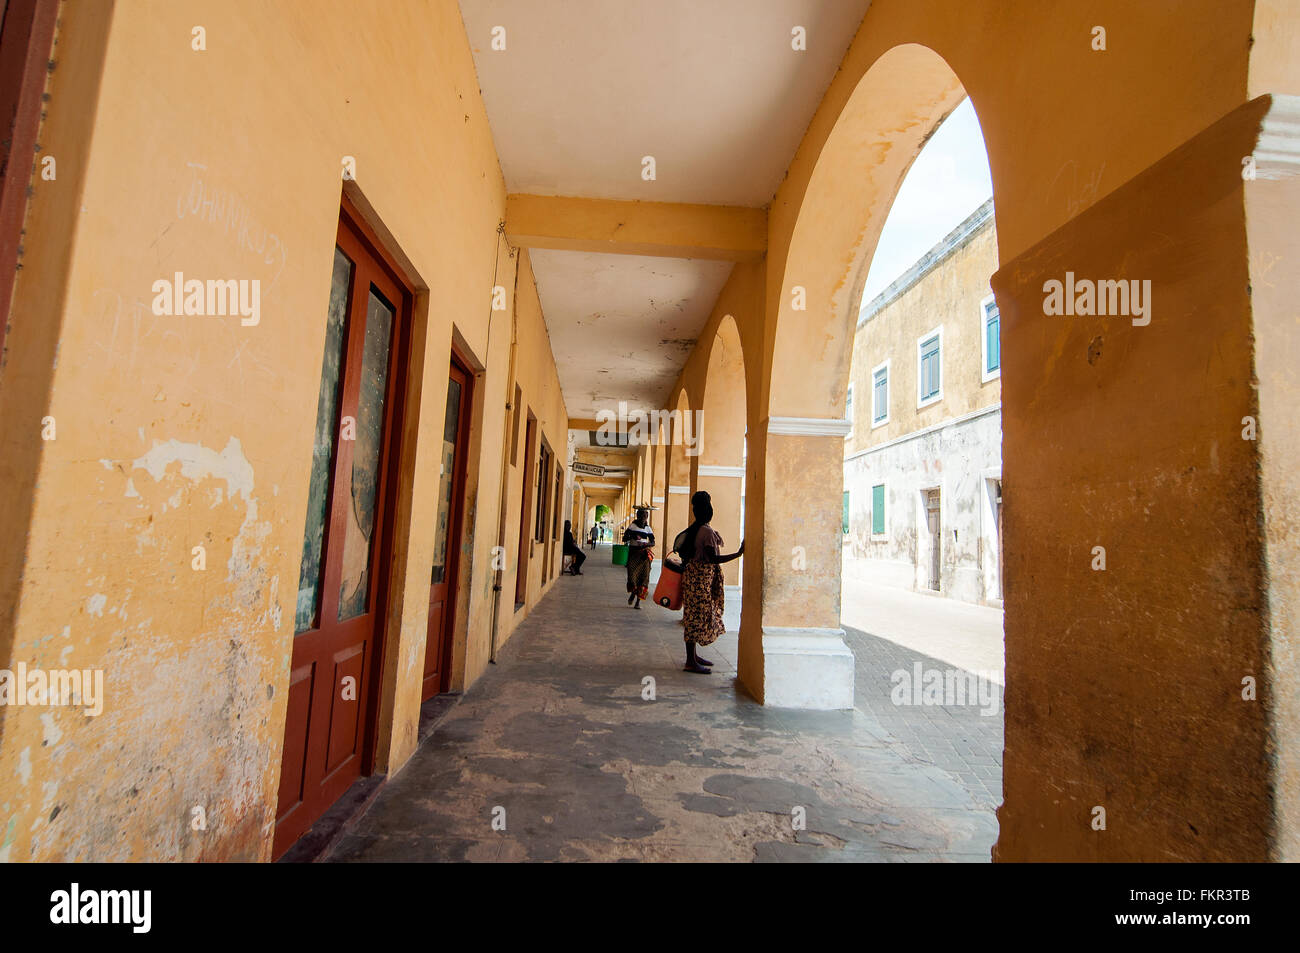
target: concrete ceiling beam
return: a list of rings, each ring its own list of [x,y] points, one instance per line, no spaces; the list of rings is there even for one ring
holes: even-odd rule
[[[754,261],[766,253],[767,211],[759,208],[511,194],[507,196],[506,236],[513,245],[531,248],[724,261]]]

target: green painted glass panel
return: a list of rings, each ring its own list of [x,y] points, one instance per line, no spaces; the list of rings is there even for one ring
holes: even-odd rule
[[[388,382],[390,341],[395,313],[393,308],[372,286],[369,292],[351,478],[351,498],[346,517],[338,619],[344,621],[368,612],[372,553],[385,417],[385,401]]]
[[[346,322],[353,264],[339,248],[335,252],[326,330],[309,488],[306,528],[304,536],[295,619],[295,633],[316,628],[319,609],[322,574],[321,558],[326,525],[331,475],[336,445],[338,401],[346,337]]]

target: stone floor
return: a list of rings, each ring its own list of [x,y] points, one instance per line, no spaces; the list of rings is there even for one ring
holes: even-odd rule
[[[754,703],[735,683],[736,636],[730,633],[705,653],[717,663],[711,677],[684,673],[679,615],[648,604],[639,612],[626,607],[622,568],[608,565],[603,548],[587,561],[583,577],[562,577],[510,640],[500,656],[332,850],[332,861],[988,861],[997,826],[985,794],[974,795],[959,777],[922,758],[887,728],[872,704],[844,713],[768,709]]]
[[[842,623],[965,671],[997,673],[995,680],[1002,684],[1004,664],[1003,611],[999,608],[972,604],[941,596],[881,584],[861,577],[865,560],[846,559],[843,566],[841,601]]]
[[[872,717],[917,759],[936,765],[959,779],[978,803],[991,812],[1002,802],[1003,687],[991,681],[988,685],[990,704],[896,706],[892,697],[899,682],[892,677],[897,672],[913,673],[918,662],[924,671],[953,669],[948,663],[846,625],[846,641],[855,655],[855,707]]]

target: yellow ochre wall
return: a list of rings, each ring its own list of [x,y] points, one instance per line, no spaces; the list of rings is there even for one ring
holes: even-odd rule
[[[356,181],[348,184],[418,286],[383,676],[377,770],[394,773],[414,750],[436,512],[447,365],[453,330],[477,366],[464,559],[472,572],[453,670],[456,688],[471,683],[486,663],[491,620],[491,547],[495,546],[511,329],[509,310],[488,321],[491,285],[512,287],[514,263],[495,232],[505,210],[505,190],[458,8],[452,0],[418,3],[336,0],[64,3],[41,148],[58,160],[58,180],[35,182],[0,391],[0,460],[8,492],[0,535],[0,604],[14,607],[0,629],[0,664],[105,670],[107,704],[98,718],[70,708],[5,707],[0,717],[0,860],[266,860],[270,855],[302,539],[343,157],[355,157]],[[549,441],[563,459],[566,414],[527,262],[519,275],[517,375]],[[261,323],[245,328],[237,318],[153,316],[151,285],[178,270],[188,277],[261,279]],[[505,589],[512,592],[519,486],[511,472]],[[195,545],[206,546],[206,571],[190,568]],[[499,640],[504,641],[518,618],[506,605]],[[55,419],[56,439],[42,442],[40,420]],[[206,50],[190,48],[195,25],[205,28]],[[204,808],[207,830],[192,830],[193,808]]]

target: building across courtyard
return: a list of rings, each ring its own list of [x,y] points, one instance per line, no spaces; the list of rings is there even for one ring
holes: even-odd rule
[[[845,576],[942,595],[969,602],[1002,606],[1001,350],[999,313],[988,281],[999,265],[991,198],[860,310],[855,340],[846,414],[853,426],[845,439],[843,509]]]

